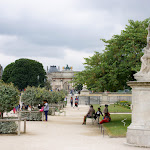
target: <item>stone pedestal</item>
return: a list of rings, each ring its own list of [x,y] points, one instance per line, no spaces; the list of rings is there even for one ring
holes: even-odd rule
[[[84,84],[83,88],[80,93],[81,96],[88,96],[89,95],[89,91],[85,85]]]
[[[126,139],[127,137],[127,143],[132,145],[137,146],[150,147],[150,82],[134,81],[132,81],[127,83],[129,84],[127,85],[131,86],[132,90],[132,121],[131,125],[127,128],[127,134]]]

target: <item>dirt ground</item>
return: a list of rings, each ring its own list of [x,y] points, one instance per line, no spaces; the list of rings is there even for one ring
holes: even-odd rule
[[[59,117],[58,115],[54,116],[50,116],[49,115],[48,122],[42,121],[44,122],[28,121],[27,124],[27,133],[25,134],[22,133],[21,136],[13,135],[0,135],[0,150],[95,150],[99,149],[112,150],[139,150],[144,149],[146,148],[132,147],[125,144],[126,140],[126,138],[110,138],[107,136],[102,136],[97,124],[93,125],[90,119],[87,119],[87,125],[82,125],[83,117],[86,113],[88,110],[89,106],[79,106],[79,110],[78,108],[71,108],[69,103],[65,109],[66,111],[66,115],[65,117],[62,113]],[[23,130],[23,121],[22,123],[22,132]]]

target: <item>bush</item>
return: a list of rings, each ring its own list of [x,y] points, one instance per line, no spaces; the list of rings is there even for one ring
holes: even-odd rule
[[[51,92],[47,90],[44,88],[37,87],[39,88],[33,87],[27,87],[26,91],[22,94],[22,103],[23,101],[26,105],[28,104],[32,106],[36,106],[35,107],[40,103],[41,105],[43,102],[43,100],[47,100],[49,104],[50,103],[52,102],[52,96]]]
[[[12,83],[8,84],[6,84],[2,82],[0,82],[0,112],[2,113],[2,117],[3,117],[3,113],[6,112],[8,112],[12,110],[15,106],[19,104],[19,91],[14,86]]]
[[[39,88],[33,87],[27,87],[26,91],[22,94],[22,102],[23,102],[27,105],[29,105],[37,107],[39,103],[42,104],[43,104],[43,100],[47,100],[49,104],[54,103],[58,103],[64,101],[64,99],[67,94],[64,90],[58,91],[49,91],[44,88],[37,87]]]
[[[0,122],[0,132],[1,134],[5,134],[16,133],[17,131],[17,127],[18,127],[16,123],[11,121],[9,122]]]
[[[27,112],[23,112],[22,110],[21,114],[21,118],[25,118],[26,116],[28,122],[29,121],[42,121],[42,113],[40,112],[32,112],[34,111],[30,112],[31,111]]]

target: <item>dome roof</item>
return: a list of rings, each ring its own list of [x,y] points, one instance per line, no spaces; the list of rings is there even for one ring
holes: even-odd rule
[[[49,68],[48,73],[59,72],[59,71],[56,66],[50,66],[50,70]]]

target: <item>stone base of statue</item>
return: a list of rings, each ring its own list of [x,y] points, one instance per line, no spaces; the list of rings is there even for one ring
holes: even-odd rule
[[[146,80],[146,82],[149,81],[150,81],[150,72],[146,74],[144,74],[140,72],[139,72],[135,74],[134,73],[134,78],[138,81],[140,81],[145,82]]]
[[[150,82],[138,81],[130,81],[132,82],[128,82],[128,84],[132,89],[132,121],[131,125],[127,128],[127,134],[126,136],[127,140],[127,144],[133,145],[136,146],[150,147]]]
[[[83,84],[83,88],[80,93],[81,96],[85,96],[89,95],[89,90],[87,88],[86,84]]]
[[[82,91],[81,89],[80,95],[86,96],[89,95],[89,90],[85,89],[83,89]]]

